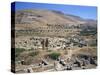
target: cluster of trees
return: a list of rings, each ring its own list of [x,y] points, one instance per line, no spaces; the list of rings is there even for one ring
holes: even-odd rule
[[[80,35],[86,36],[93,35],[97,34],[97,28],[91,27],[87,27],[89,28],[82,29],[82,31],[80,31]]]

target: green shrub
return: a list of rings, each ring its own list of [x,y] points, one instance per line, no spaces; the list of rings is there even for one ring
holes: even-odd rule
[[[15,48],[15,55],[17,58],[20,54],[21,53],[26,50],[22,48]]]
[[[50,56],[49,57],[52,59],[56,60],[60,55],[60,53],[52,53],[48,55]]]

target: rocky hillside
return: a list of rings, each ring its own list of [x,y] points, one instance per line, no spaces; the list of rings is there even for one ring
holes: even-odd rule
[[[95,26],[96,25],[96,21],[92,20],[93,21],[87,20],[85,20],[82,18],[81,17],[68,14],[65,14],[59,11],[47,10],[33,9],[35,10],[22,10],[16,11],[15,17],[16,29],[22,29],[26,28],[24,29],[28,28],[26,29],[30,28],[30,29],[35,27],[46,26],[48,24],[61,24],[59,25],[64,24],[85,24],[85,23],[93,26],[94,25]]]
[[[88,32],[88,28],[90,30],[91,28],[93,32],[95,30],[96,32],[97,25],[97,21],[93,20],[85,19],[81,18],[81,17],[69,14],[65,14],[59,11],[49,10],[34,9],[32,10],[19,10],[15,12],[15,26],[16,34],[19,35],[23,35],[21,34],[26,35],[40,35],[45,36],[43,35],[50,36],[48,35],[53,36],[57,36],[55,35],[59,36],[62,35],[60,36],[65,36],[71,34],[69,35],[74,34],[79,34],[80,32],[79,33],[80,29],[82,31],[87,30]]]

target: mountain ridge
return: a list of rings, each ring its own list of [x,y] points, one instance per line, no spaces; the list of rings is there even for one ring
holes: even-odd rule
[[[74,15],[70,14],[64,14],[64,13],[60,11],[51,10],[47,10],[43,9],[45,10],[41,9],[34,9],[30,10],[18,10],[14,13],[16,13],[15,16],[15,24],[20,26],[21,23],[21,25],[25,24],[29,24],[25,26],[28,28],[28,27],[31,28],[35,26],[38,27],[47,25],[48,24],[53,24],[51,25],[56,24],[61,24],[59,25],[64,24],[89,24],[91,26],[96,25],[96,22],[98,21],[92,20],[94,19],[90,20],[84,19],[79,16]],[[24,27],[23,25],[22,27]],[[31,26],[28,26],[29,25]]]

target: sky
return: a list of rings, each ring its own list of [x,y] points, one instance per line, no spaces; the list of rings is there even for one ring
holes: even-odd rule
[[[23,2],[16,2],[15,5],[15,9],[18,10],[31,9],[39,9],[52,10],[60,11],[64,13],[65,14],[69,14],[82,17],[82,18],[87,19],[92,19],[97,20],[97,7],[93,6],[87,6],[73,5],[69,5],[65,4],[67,5],[61,4],[51,4],[41,3],[37,3]]]

